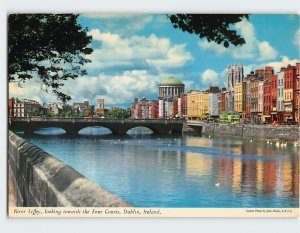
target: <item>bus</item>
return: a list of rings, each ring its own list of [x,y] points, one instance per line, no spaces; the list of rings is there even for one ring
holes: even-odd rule
[[[239,113],[235,112],[224,112],[220,114],[220,123],[230,123],[235,124],[239,123],[240,119],[240,117]]]

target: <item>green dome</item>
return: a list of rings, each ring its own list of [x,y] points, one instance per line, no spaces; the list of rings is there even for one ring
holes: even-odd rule
[[[161,85],[171,85],[173,84],[178,85],[182,85],[183,83],[178,79],[174,77],[169,77],[165,79],[161,82]]]

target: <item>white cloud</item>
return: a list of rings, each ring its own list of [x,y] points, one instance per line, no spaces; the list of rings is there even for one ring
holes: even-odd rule
[[[298,47],[300,47],[300,27],[296,32],[294,38],[294,44]]]
[[[264,65],[267,66],[273,66],[275,72],[279,72],[281,67],[288,67],[286,66],[291,65],[295,66],[299,61],[299,59],[290,59],[289,57],[285,56],[281,56],[282,60],[280,61],[276,61],[270,62]]]
[[[199,42],[199,47],[203,50],[209,51],[213,53],[221,56],[226,55],[230,56],[236,59],[248,59],[255,58],[261,61],[271,60],[277,58],[277,51],[266,41],[260,41],[256,38],[254,26],[250,22],[246,20],[242,20],[242,21],[236,24],[235,28],[245,40],[247,43],[242,46],[238,46],[236,47],[232,45],[228,48],[227,48],[214,42],[209,42],[205,40]]]
[[[269,43],[269,42],[264,41],[258,44],[259,50],[259,60],[263,61],[273,59],[277,57],[277,52]]]
[[[80,102],[84,100],[88,100],[92,103],[95,103],[96,98],[105,98],[105,104],[112,105],[127,105],[132,102],[134,97],[145,97],[149,98],[152,96],[157,96],[157,85],[159,82],[159,76],[150,74],[145,70],[133,70],[131,71],[126,71],[118,75],[112,75],[100,74],[96,76],[90,76],[80,77],[74,80],[68,80],[62,90],[64,92],[71,96],[72,98],[71,102]],[[45,101],[50,102],[56,102],[58,101],[53,94],[41,91],[39,82],[28,82],[24,88],[20,88],[14,83],[9,84],[9,91],[10,97],[14,97],[34,99],[41,103]]]
[[[213,70],[209,69],[205,70],[201,75],[200,78],[202,83],[207,86],[217,85],[218,84],[220,80],[219,81],[219,77],[218,73]]]
[[[117,34],[108,33],[102,32],[98,29],[94,29],[89,32],[93,39],[100,42],[99,48],[95,48],[93,53],[88,57],[93,61],[86,66],[92,68],[102,69],[124,67],[136,69],[139,67],[149,68],[153,68],[157,70],[162,70],[166,69],[183,67],[187,62],[193,59],[190,53],[185,49],[186,45],[184,44],[173,45],[168,38],[159,38],[153,34],[147,37],[143,36],[133,36],[124,38]]]

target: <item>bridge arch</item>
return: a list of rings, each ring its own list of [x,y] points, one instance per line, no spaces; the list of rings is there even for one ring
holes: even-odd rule
[[[66,130],[61,127],[38,127],[40,128],[33,129],[32,132],[36,134],[43,135],[59,135],[66,134],[67,132]]]
[[[78,132],[78,134],[87,135],[103,135],[112,134],[113,132],[110,128],[102,126],[94,125],[96,126],[89,126],[81,128]]]
[[[130,135],[133,135],[148,134],[146,135],[150,134],[154,134],[154,130],[148,127],[142,126],[137,126],[133,127],[129,129],[128,129],[126,133]]]

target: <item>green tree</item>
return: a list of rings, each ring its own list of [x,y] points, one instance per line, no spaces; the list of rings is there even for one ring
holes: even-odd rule
[[[110,118],[129,118],[129,114],[128,110],[119,108],[117,109],[112,109],[108,110],[108,111],[105,115],[105,117]]]
[[[28,113],[29,117],[41,116],[42,114],[43,113],[39,110],[41,109],[35,108],[33,108],[31,112]]]
[[[168,16],[174,28],[180,29],[184,32],[189,32],[189,33],[198,35],[201,38],[206,38],[209,42],[213,41],[219,44],[223,43],[223,46],[227,48],[231,44],[235,46],[241,45],[245,44],[245,40],[241,36],[237,34],[237,31],[232,28],[233,25],[245,19],[249,20],[249,16],[246,14],[170,14]]]
[[[83,67],[85,63],[91,62],[85,55],[91,54],[93,50],[87,46],[90,44],[92,37],[87,35],[87,28],[83,28],[77,21],[78,15],[74,14],[11,14],[8,18],[8,82],[17,82],[19,86],[37,76],[41,82],[41,86],[47,93],[50,89],[57,97],[63,101],[69,100],[72,98],[59,89],[64,85],[64,81],[70,79],[74,79],[87,73]]]

